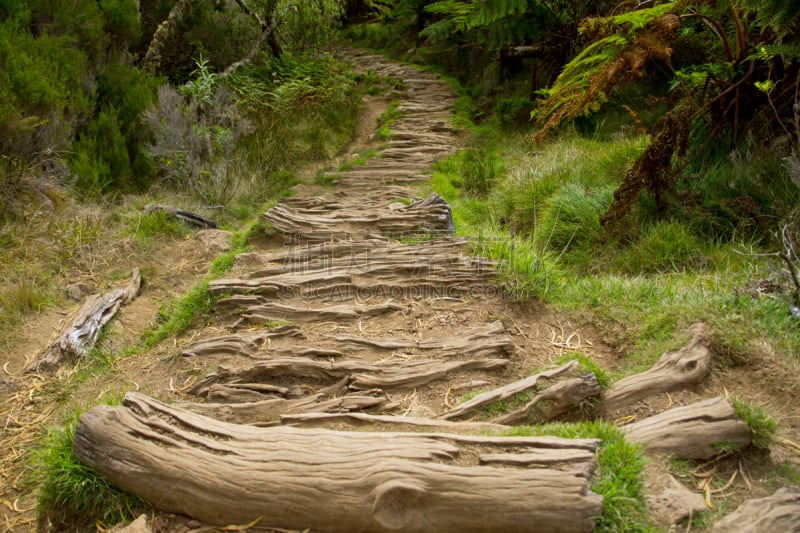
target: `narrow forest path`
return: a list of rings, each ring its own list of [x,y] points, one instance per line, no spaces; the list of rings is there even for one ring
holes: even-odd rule
[[[614,354],[589,332],[577,332],[542,307],[509,303],[496,279],[498,265],[471,254],[468,240],[454,237],[453,218],[446,201],[425,191],[434,162],[458,150],[460,139],[452,124],[455,93],[433,74],[398,65],[370,53],[350,51],[344,55],[359,68],[402,80],[404,88],[390,140],[366,164],[324,174],[331,187],[303,187],[261,216],[272,229],[261,250],[239,255],[224,278],[211,281],[209,291],[218,298],[215,320],[179,346],[169,359],[170,385],[151,379],[116,407],[97,407],[84,414],[75,434],[74,454],[124,490],[144,497],[160,510],[185,515],[211,525],[254,524],[264,527],[318,531],[592,531],[603,509],[603,497],[592,491],[600,440],[498,436],[515,424],[534,424],[567,414],[576,420],[588,409],[611,420],[648,418],[625,428],[630,438],[657,450],[687,458],[711,458],[717,443],[749,444],[748,426],[737,420],[728,401],[693,387],[710,373],[710,354],[702,325],[696,328],[692,342],[680,351],[665,354],[651,370],[616,382],[604,396],[595,376],[577,361],[558,361],[564,353],[580,351],[612,368]]]

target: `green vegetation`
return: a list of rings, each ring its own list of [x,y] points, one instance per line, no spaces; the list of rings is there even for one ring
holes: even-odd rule
[[[178,335],[197,325],[201,318],[210,316],[213,310],[214,300],[208,288],[208,280],[204,280],[189,290],[183,297],[174,299],[166,304],[159,313],[156,326],[142,335],[142,341],[145,349],[150,348],[164,339]]]
[[[604,497],[603,511],[595,531],[602,532],[616,532],[621,531],[640,532],[653,531],[647,519],[647,507],[644,496],[643,473],[645,459],[640,446],[627,442],[620,430],[607,422],[583,422],[571,424],[556,423],[537,426],[517,426],[503,434],[509,436],[530,436],[549,435],[567,438],[594,438],[602,440],[597,453],[598,465],[592,490]]]
[[[32,481],[40,485],[37,512],[40,522],[49,521],[57,529],[67,524],[69,528],[84,527],[93,527],[97,524],[113,524],[135,518],[139,513],[147,511],[148,506],[143,500],[125,493],[114,487],[97,471],[80,463],[73,454],[73,438],[82,410],[76,410],[67,417],[62,427],[51,430],[41,442],[32,455],[32,467],[35,477]],[[107,405],[119,403],[117,399],[108,401]]]
[[[768,449],[774,439],[776,431],[777,421],[769,415],[760,407],[750,402],[734,398],[732,402],[738,418],[746,423],[749,427],[751,431],[752,445],[758,448]]]

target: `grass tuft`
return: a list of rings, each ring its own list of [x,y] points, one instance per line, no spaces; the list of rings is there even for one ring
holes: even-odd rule
[[[123,492],[113,486],[96,470],[80,463],[75,457],[73,451],[73,438],[82,411],[76,410],[65,421],[63,426],[49,431],[32,455],[35,481],[40,485],[37,504],[37,513],[40,523],[50,522],[56,530],[78,529],[92,527],[96,524],[112,525],[124,521],[128,521],[147,509],[148,505],[141,499]]]
[[[144,349],[149,349],[166,338],[177,336],[195,326],[204,317],[209,317],[213,310],[215,299],[209,291],[209,281],[206,279],[196,285],[182,298],[171,300],[159,313],[158,324],[144,332],[140,338]]]
[[[777,421],[757,405],[740,399],[734,398],[732,402],[738,418],[745,422],[749,427],[751,431],[752,445],[757,448],[768,449],[774,440],[776,432]]]
[[[642,446],[628,442],[620,430],[608,422],[596,421],[576,423],[556,423],[537,426],[516,426],[504,434],[508,436],[556,436],[564,438],[593,438],[602,440],[597,453],[598,466],[592,490],[604,497],[602,514],[599,518],[594,532],[642,532],[653,531],[648,519],[643,480],[643,471],[646,462]]]

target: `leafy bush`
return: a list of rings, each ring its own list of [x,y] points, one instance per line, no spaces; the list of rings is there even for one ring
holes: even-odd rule
[[[225,203],[229,200],[233,178],[231,167],[238,140],[250,129],[250,123],[239,117],[237,106],[230,92],[222,88],[217,89],[202,87],[198,84],[186,92],[211,91],[211,94],[200,94],[202,100],[192,93],[188,100],[167,84],[158,90],[158,105],[147,108],[143,118],[152,131],[154,140],[147,148],[163,176],[178,186],[191,189],[208,205]]]

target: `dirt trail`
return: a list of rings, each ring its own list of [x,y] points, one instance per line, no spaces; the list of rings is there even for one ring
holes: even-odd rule
[[[477,391],[494,389],[530,375],[565,354],[578,351],[611,368],[618,355],[589,327],[580,328],[536,304],[510,304],[494,280],[496,264],[471,255],[467,240],[452,238],[453,224],[449,206],[436,195],[422,195],[434,162],[458,150],[460,138],[451,124],[455,93],[434,75],[391,63],[369,53],[348,52],[345,57],[362,69],[403,80],[405,88],[391,139],[377,156],[352,169],[324,174],[333,187],[304,186],[262,216],[281,237],[257,252],[240,255],[225,278],[210,283],[211,292],[221,297],[214,322],[186,339],[178,339],[142,356],[118,361],[112,377],[89,377],[76,395],[89,401],[109,390],[135,390],[224,421],[261,426],[281,424],[350,430],[368,425],[372,430],[442,428],[449,422],[437,418]],[[703,387],[647,399],[625,411],[641,418],[675,404],[682,405],[718,394],[725,386],[716,379]],[[12,507],[29,507],[27,514],[7,513],[21,524],[30,524],[33,495],[20,490],[4,493]],[[163,514],[159,531],[186,529],[185,519]],[[458,432],[488,429],[485,419],[474,425],[450,425],[445,430]],[[664,470],[657,463],[648,470],[656,490]],[[406,429],[385,415],[402,415],[409,421]],[[44,406],[41,417],[52,416],[52,406]],[[31,402],[28,412],[43,407]],[[370,139],[362,129],[361,143]],[[7,477],[3,484],[20,483]]]

